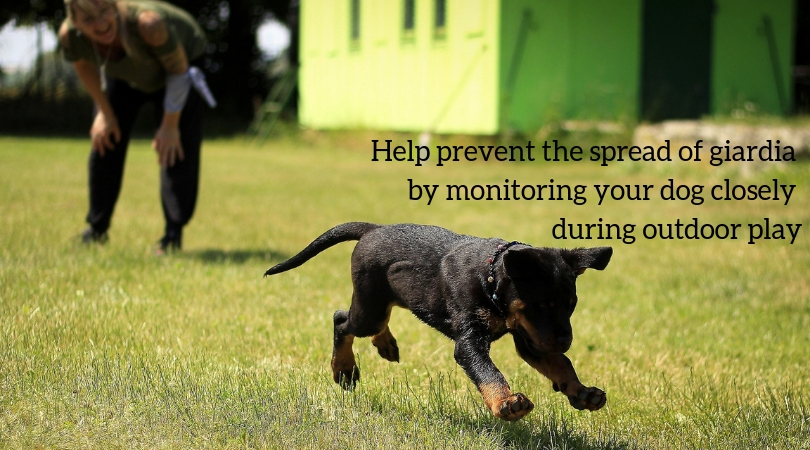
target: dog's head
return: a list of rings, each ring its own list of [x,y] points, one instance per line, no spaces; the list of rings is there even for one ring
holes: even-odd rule
[[[507,328],[516,338],[524,341],[528,350],[540,356],[552,353],[564,353],[570,348],[573,338],[570,318],[577,304],[576,279],[588,268],[602,270],[606,267],[612,257],[612,248],[606,247],[571,249],[522,247],[508,250],[504,255],[503,262],[505,274],[511,281],[511,292],[507,315]]]

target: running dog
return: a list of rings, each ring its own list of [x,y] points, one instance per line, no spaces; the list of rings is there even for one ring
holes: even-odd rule
[[[336,226],[321,235],[295,256],[267,270],[265,277],[296,268],[326,249],[341,242],[358,240],[351,258],[351,275],[354,289],[349,310],[337,310],[334,315],[334,345],[331,364],[334,380],[347,390],[352,389],[360,377],[352,346],[355,337],[370,337],[381,357],[394,362],[399,362],[399,349],[388,325],[393,306],[409,309],[418,318],[455,341],[454,358],[478,388],[487,406],[495,416],[508,421],[518,420],[530,412],[535,406],[524,394],[512,392],[508,383],[489,356],[491,343],[507,334],[512,336],[518,353],[529,365],[551,380],[553,389],[565,395],[575,409],[599,410],[606,404],[606,393],[597,387],[587,387],[580,382],[571,361],[563,354],[571,347],[573,337],[570,319],[577,303],[575,280],[587,269],[604,270],[612,257],[611,247],[567,249],[533,247],[523,243],[461,235],[440,227],[411,224],[382,225],[353,222]]]

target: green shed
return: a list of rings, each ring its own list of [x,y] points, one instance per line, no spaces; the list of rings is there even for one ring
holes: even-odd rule
[[[793,109],[793,74],[796,4],[791,0],[416,0],[305,0],[301,1],[300,93],[300,123],[318,129],[358,128],[449,133],[494,134],[508,130],[534,132],[551,119],[655,121],[727,113],[742,107],[780,116]]]

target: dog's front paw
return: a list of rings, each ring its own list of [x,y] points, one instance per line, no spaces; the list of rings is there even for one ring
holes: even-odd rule
[[[534,406],[532,401],[527,398],[523,393],[517,393],[508,397],[498,404],[494,405],[493,411],[497,418],[509,421],[517,421],[533,410]]]
[[[577,391],[576,395],[572,395],[568,397],[571,405],[576,409],[581,410],[586,409],[592,411],[602,408],[606,403],[606,393],[597,387],[584,387],[584,386]]]

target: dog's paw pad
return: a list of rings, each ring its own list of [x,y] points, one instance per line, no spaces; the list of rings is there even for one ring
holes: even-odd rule
[[[522,393],[517,393],[504,400],[500,407],[499,414],[495,414],[500,418],[509,421],[515,421],[520,419],[529,413],[534,408],[534,404]]]
[[[602,408],[606,403],[606,396],[605,392],[598,388],[594,387],[583,387],[578,391],[576,395],[569,396],[569,403],[576,409],[581,410],[585,409],[593,411]]]

